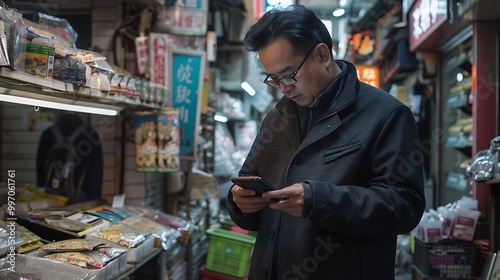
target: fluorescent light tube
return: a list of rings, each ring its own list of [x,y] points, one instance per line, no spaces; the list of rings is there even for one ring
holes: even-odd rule
[[[245,81],[241,83],[241,87],[251,96],[254,96],[256,92],[255,91],[253,88],[248,82]]]
[[[343,16],[346,12],[345,9],[341,8],[338,8],[333,11],[333,16],[335,17],[339,17]]]
[[[228,118],[225,116],[219,114],[215,114],[214,116],[214,120],[220,122],[224,122],[222,123],[228,122]]]
[[[115,116],[118,114],[117,110],[85,106],[49,101],[11,95],[0,94],[0,101],[10,102],[13,103],[32,106],[39,106],[37,107],[56,109],[70,111],[95,114],[110,116]]]

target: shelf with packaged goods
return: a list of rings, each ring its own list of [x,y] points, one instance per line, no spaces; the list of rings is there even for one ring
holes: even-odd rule
[[[112,95],[97,89],[91,88],[86,85],[81,85],[63,82],[49,78],[41,77],[3,67],[0,67],[0,94],[39,99],[67,104],[73,104],[115,109],[119,112],[126,109],[124,108],[141,110],[156,109],[163,109],[159,105],[142,102],[139,98],[133,99],[117,94]]]

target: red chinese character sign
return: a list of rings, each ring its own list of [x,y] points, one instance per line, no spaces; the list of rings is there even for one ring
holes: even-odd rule
[[[378,68],[374,66],[356,65],[357,72],[358,78],[361,81],[369,84],[375,87],[379,88],[380,84],[380,77],[379,70]]]
[[[148,99],[154,102],[162,103],[166,106],[171,106],[167,103],[169,99],[167,95],[169,85],[168,80],[169,75],[168,64],[169,36],[168,34],[152,33],[149,34],[149,65],[150,85],[151,93]]]
[[[207,11],[208,1],[204,0],[178,0],[176,1],[168,1],[173,3],[171,4],[166,4],[159,12],[156,19],[156,26],[161,32],[165,32],[173,34],[184,35],[201,36],[206,34],[207,26]]]
[[[416,0],[409,12],[409,30],[410,36],[409,45],[411,51],[415,51],[417,47],[423,43],[436,29],[446,21],[447,17],[447,0]]]
[[[196,160],[197,141],[198,129],[200,119],[201,101],[203,86],[203,76],[205,65],[205,57],[206,55],[204,51],[194,51],[174,49],[170,51],[171,73],[171,101],[172,107],[179,111],[180,141],[180,151],[179,155],[181,159]]]

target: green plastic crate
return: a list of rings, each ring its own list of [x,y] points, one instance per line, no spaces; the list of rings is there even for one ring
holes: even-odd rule
[[[223,229],[227,230],[231,230],[231,227],[236,226],[236,225],[229,216],[225,216],[220,222],[220,227]],[[253,236],[256,237],[257,235],[257,231],[249,231],[249,233],[248,234]]]
[[[245,278],[247,275],[255,241],[255,237],[250,235],[246,235],[219,228],[212,229],[207,229],[208,243],[208,250],[205,267],[208,270],[240,278]]]

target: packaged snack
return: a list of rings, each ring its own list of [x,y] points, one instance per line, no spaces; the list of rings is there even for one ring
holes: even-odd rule
[[[25,61],[25,72],[33,75],[52,78],[54,65],[55,46],[52,39],[48,38],[34,38],[31,42],[26,44]]]
[[[101,230],[94,234],[94,236],[106,240],[110,241],[128,248],[134,248],[142,244],[150,233],[123,223],[119,222],[119,223],[112,224],[108,227]]]
[[[106,246],[99,246],[95,251],[99,252],[105,255],[112,260],[127,252],[127,250],[122,248]]]
[[[102,241],[90,239],[69,239],[50,243],[43,246],[38,249],[43,251],[52,252],[65,252],[70,251],[74,252],[83,251],[90,251],[94,249],[98,246],[104,244]]]
[[[92,256],[87,253],[81,252],[58,252],[60,253],[55,253],[44,256],[43,258],[61,262],[79,266],[83,268],[96,268],[100,269],[106,264],[100,260],[96,259]]]
[[[16,224],[16,234],[22,241],[22,245],[18,248],[17,252],[19,253],[23,253],[37,249],[44,245],[41,241],[41,237],[40,237],[29,230],[23,226]]]

